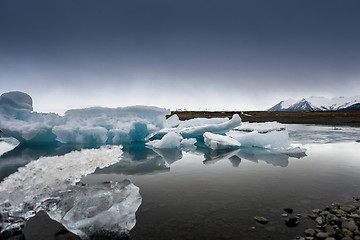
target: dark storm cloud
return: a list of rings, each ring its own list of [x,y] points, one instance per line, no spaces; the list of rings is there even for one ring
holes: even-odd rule
[[[153,1],[141,0],[117,0],[97,1],[63,0],[59,1],[49,0],[40,1],[2,0],[0,6],[0,75],[1,87],[4,91],[19,88],[34,92],[38,92],[45,86],[70,90],[66,86],[83,86],[76,91],[88,91],[94,88],[102,87],[105,95],[109,89],[116,87],[140,95],[150,89],[156,92],[162,90],[171,93],[175,86],[185,92],[192,90],[188,85],[193,84],[203,88],[205,97],[219,91],[242,94],[246,97],[267,96],[271,92],[285,98],[287,92],[296,90],[299,95],[306,97],[309,93],[321,95],[334,95],[338,92],[345,94],[358,94],[353,88],[360,75],[360,27],[360,0],[343,1],[321,0],[277,0],[273,1],[261,0],[236,1],[192,0]],[[263,103],[259,103],[260,108],[264,108]]]

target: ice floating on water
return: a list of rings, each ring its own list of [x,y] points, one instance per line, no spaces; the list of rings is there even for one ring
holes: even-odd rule
[[[129,182],[117,183],[112,183],[108,186],[73,186],[79,181],[81,177],[94,172],[97,168],[101,168],[112,165],[120,160],[121,148],[117,146],[109,147],[105,146],[99,149],[92,149],[72,152],[63,156],[45,157],[26,165],[0,183],[0,204],[0,211],[2,216],[0,224],[1,232],[17,228],[22,228],[26,221],[37,212],[43,210],[47,212],[52,219],[59,221],[71,231],[85,238],[99,230],[111,231],[120,234],[127,233],[135,224],[135,213],[141,202],[138,188]],[[89,194],[95,196],[89,199]],[[117,222],[121,224],[114,228]],[[105,228],[108,223],[111,228]]]
[[[166,120],[167,126],[169,128],[176,128],[180,123],[180,121],[178,115],[175,114],[171,116]]]
[[[239,148],[241,144],[236,140],[233,138],[226,136],[215,134],[208,132],[207,132],[203,134],[205,144],[210,148],[215,150],[220,149],[226,149]]]
[[[161,130],[152,137],[156,138],[160,138],[169,132],[175,132],[179,134],[184,138],[194,138],[202,140],[204,132],[211,132],[217,134],[224,134],[230,130],[240,125],[241,119],[238,114],[234,114],[231,119],[225,118],[209,118],[211,119],[203,118],[196,118],[184,121],[183,121],[175,128],[165,128]]]
[[[182,141],[182,138],[178,133],[174,132],[169,132],[160,140],[154,140],[150,142],[147,143],[147,145],[154,148],[163,149],[179,148]]]
[[[243,122],[241,125],[233,129],[235,130],[247,132],[257,131],[260,133],[265,133],[273,131],[282,131],[286,129],[286,126],[283,124],[277,122],[273,122],[255,123]]]
[[[12,138],[0,138],[0,156],[9,151],[10,151],[16,147],[19,143],[16,139]]]
[[[108,108],[96,107],[84,109],[77,109],[66,111],[64,118],[52,113],[46,114],[32,112],[32,100],[30,96],[24,93],[18,92],[12,92],[1,95],[0,100],[0,123],[1,129],[6,136],[13,137],[21,142],[40,143],[47,143],[57,141],[64,143],[73,143],[87,145],[93,145],[118,144],[127,142],[144,141],[147,136],[162,129],[166,126],[166,121],[165,116],[171,112],[162,108],[143,106],[136,106],[120,108]]]
[[[180,121],[177,115],[173,115],[166,120],[166,115],[170,114],[169,110],[155,107],[137,106],[118,108],[107,108],[97,107],[82,109],[75,109],[67,111],[63,117],[53,114],[43,114],[32,112],[32,100],[29,95],[19,92],[11,92],[0,96],[0,127],[6,136],[14,137],[21,142],[30,143],[48,143],[59,141],[63,143],[78,144],[82,146],[100,146],[108,144],[121,144],[135,142],[146,142],[148,146],[157,149],[182,148],[193,148],[195,141],[191,140],[187,141],[183,139],[195,139],[200,142],[206,141],[206,145],[213,149],[230,148],[238,147],[238,142],[245,147],[259,147],[288,151],[292,151],[288,138],[288,134],[283,125],[276,122],[260,123],[242,123],[239,114],[234,114],[231,119],[225,118],[197,118],[184,121]],[[210,134],[226,135],[229,137],[212,135]],[[150,138],[154,141],[147,142]]]
[[[91,186],[79,186],[81,185],[72,186],[65,191],[57,192],[43,201],[36,207],[36,211],[43,210],[48,214],[50,218],[64,225],[65,228],[84,239],[91,239],[95,236],[103,238],[108,237],[112,239],[117,239],[128,235],[131,229],[135,226],[136,222],[135,214],[141,203],[141,197],[139,193],[139,188],[133,184],[128,180],[121,182],[113,182]]]
[[[237,131],[231,131],[227,133],[226,134],[226,135],[237,140],[244,147],[256,147],[274,149],[285,148],[289,148],[290,146],[288,135],[287,131],[274,131],[266,133],[260,133],[257,131],[250,132],[248,133]]]

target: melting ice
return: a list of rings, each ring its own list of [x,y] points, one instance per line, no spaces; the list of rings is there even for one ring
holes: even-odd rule
[[[62,156],[41,158],[26,165],[0,183],[0,194],[1,232],[9,231],[23,228],[27,220],[41,210],[45,211],[51,218],[61,223],[70,231],[86,239],[100,231],[108,231],[120,236],[128,233],[135,224],[135,213],[141,203],[141,197],[139,193],[139,189],[128,180],[122,182],[97,185],[77,185],[81,177],[94,172],[98,168],[103,168],[114,164],[120,160],[122,152],[119,146],[105,146],[98,149],[90,149],[72,152]]]

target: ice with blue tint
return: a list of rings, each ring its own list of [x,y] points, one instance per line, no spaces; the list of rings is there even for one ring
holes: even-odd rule
[[[144,141],[147,136],[158,131],[166,126],[166,116],[170,111],[162,108],[145,106],[133,106],[121,108],[109,108],[97,107],[82,109],[75,109],[67,111],[63,117],[53,113],[44,114],[32,111],[32,100],[30,96],[25,93],[19,92],[4,93],[0,97],[0,129],[6,136],[16,138],[19,142],[30,143],[49,143],[57,141],[64,143],[70,143],[95,146],[99,146],[107,144],[119,144],[127,142]]]
[[[161,130],[152,136],[151,137],[156,139],[161,138],[166,134],[170,132],[175,132],[179,134],[184,138],[194,138],[198,140],[203,141],[203,135],[205,132],[209,132],[217,134],[224,134],[234,128],[241,124],[241,119],[238,114],[234,114],[231,119],[225,118],[196,118],[188,120],[181,121],[177,127],[169,128],[165,128]]]
[[[242,123],[239,115],[235,114],[230,118],[197,118],[181,121],[176,114],[166,119],[166,115],[170,114],[169,110],[157,107],[141,106],[133,106],[121,108],[111,108],[97,107],[68,110],[63,117],[56,114],[45,114],[32,112],[32,100],[29,95],[19,92],[9,92],[0,96],[0,129],[6,136],[16,138],[19,142],[27,144],[48,143],[58,142],[90,147],[94,146],[115,145],[136,142],[147,142],[147,146],[158,149],[181,148],[191,150],[197,142],[205,142],[207,146],[213,149],[232,148],[241,146],[246,147],[258,147],[276,150],[280,152],[300,152],[304,149],[293,149],[290,145],[287,132],[285,126],[276,122],[260,123]],[[195,139],[188,141],[184,139]]]
[[[175,132],[170,132],[163,136],[161,140],[155,140],[148,142],[147,141],[147,145],[154,148],[163,149],[179,148],[183,139],[181,135]]]
[[[208,132],[207,132],[203,134],[205,144],[210,148],[214,150],[221,149],[226,149],[239,148],[241,144],[236,140],[235,139],[230,137],[212,133]]]
[[[88,238],[100,231],[108,231],[118,235],[127,234],[135,224],[135,213],[141,202],[141,198],[138,188],[128,181],[99,185],[82,185],[77,184],[83,176],[93,173],[96,169],[107,167],[116,163],[121,159],[122,150],[119,146],[105,146],[98,149],[90,149],[71,152],[63,156],[45,157],[31,162],[6,178],[0,185],[0,209],[1,219],[0,226],[1,232],[23,228],[27,220],[38,212],[43,210],[53,219],[60,222],[69,230],[83,238]]]

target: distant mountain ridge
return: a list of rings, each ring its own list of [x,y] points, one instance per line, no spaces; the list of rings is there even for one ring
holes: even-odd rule
[[[289,99],[280,102],[266,111],[326,111],[349,110],[360,110],[360,94],[359,96],[349,97],[341,97],[329,98],[314,96],[308,98],[304,98],[300,100]]]

